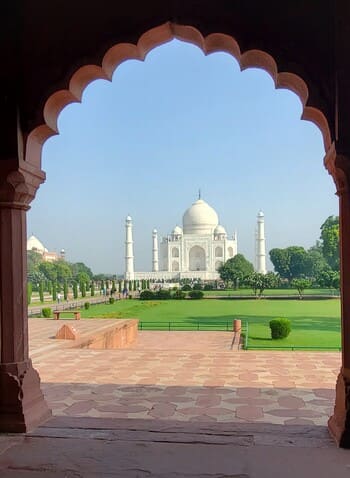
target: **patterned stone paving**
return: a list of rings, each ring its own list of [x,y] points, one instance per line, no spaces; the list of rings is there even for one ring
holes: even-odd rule
[[[340,354],[335,352],[303,352],[231,351],[232,332],[139,332],[138,342],[129,349],[117,350],[97,350],[75,349],[68,343],[52,339],[58,328],[64,323],[75,325],[86,332],[110,326],[114,320],[89,319],[77,322],[61,320],[59,324],[54,320],[30,319],[31,352],[34,365],[40,372],[44,392],[55,416],[160,419],[186,421],[288,424],[292,425],[305,424],[325,425],[333,407],[335,382],[340,366]]]

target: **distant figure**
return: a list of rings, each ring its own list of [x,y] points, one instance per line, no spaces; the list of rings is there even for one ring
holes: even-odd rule
[[[59,304],[61,299],[61,295],[59,292],[57,295],[57,301]]]
[[[128,296],[128,290],[129,289],[125,288],[123,290],[123,298],[127,298]]]

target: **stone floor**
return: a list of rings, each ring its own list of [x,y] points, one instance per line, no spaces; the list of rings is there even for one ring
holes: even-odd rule
[[[118,350],[92,350],[72,348],[70,341],[57,341],[52,338],[61,324],[69,323],[79,328],[83,333],[109,327],[114,319],[81,321],[30,319],[31,354],[34,365],[40,372],[44,393],[55,416],[107,418],[160,419],[191,422],[262,423],[296,425],[325,425],[333,407],[335,379],[340,367],[340,353],[303,352],[231,351],[232,332],[139,332],[139,339],[130,349]]]
[[[30,321],[31,353],[35,365],[40,372],[46,397],[55,414],[53,418],[31,433],[24,435],[0,435],[0,478],[147,478],[312,478],[350,478],[350,451],[336,448],[325,425],[333,404],[335,379],[340,363],[339,353],[265,352],[231,351],[232,333],[193,332],[142,332],[134,346],[127,350],[91,350],[72,348],[72,343],[53,340],[58,327],[67,321],[55,322],[51,320],[35,319]],[[74,324],[81,334],[109,327],[114,321],[82,320]]]

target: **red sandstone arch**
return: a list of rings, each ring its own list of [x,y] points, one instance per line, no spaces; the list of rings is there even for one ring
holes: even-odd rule
[[[144,61],[149,51],[174,39],[180,40],[191,43],[201,48],[205,55],[220,51],[231,54],[238,62],[242,71],[248,68],[260,68],[266,71],[272,78],[276,88],[284,88],[293,91],[300,99],[303,109],[301,119],[313,122],[320,130],[323,137],[324,148],[327,153],[331,145],[331,136],[328,122],[324,114],[318,109],[307,104],[309,93],[306,83],[297,74],[286,72],[279,72],[277,63],[268,53],[255,49],[242,53],[238,44],[233,37],[225,34],[213,33],[205,37],[194,27],[167,22],[144,33],[139,39],[136,45],[131,43],[120,43],[107,50],[101,62],[101,66],[95,65],[87,65],[78,69],[71,78],[67,89],[57,91],[50,96],[44,105],[44,115],[45,123],[35,128],[28,136],[26,148],[26,160],[40,168],[42,147],[45,141],[50,137],[58,133],[57,120],[60,113],[68,104],[75,102],[81,102],[82,94],[87,85],[96,79],[107,79],[111,81],[113,73],[120,64],[126,60],[133,59]]]

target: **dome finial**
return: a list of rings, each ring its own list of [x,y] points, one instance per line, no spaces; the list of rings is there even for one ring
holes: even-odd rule
[[[199,187],[198,196],[198,200],[202,199],[201,198],[201,190]]]

